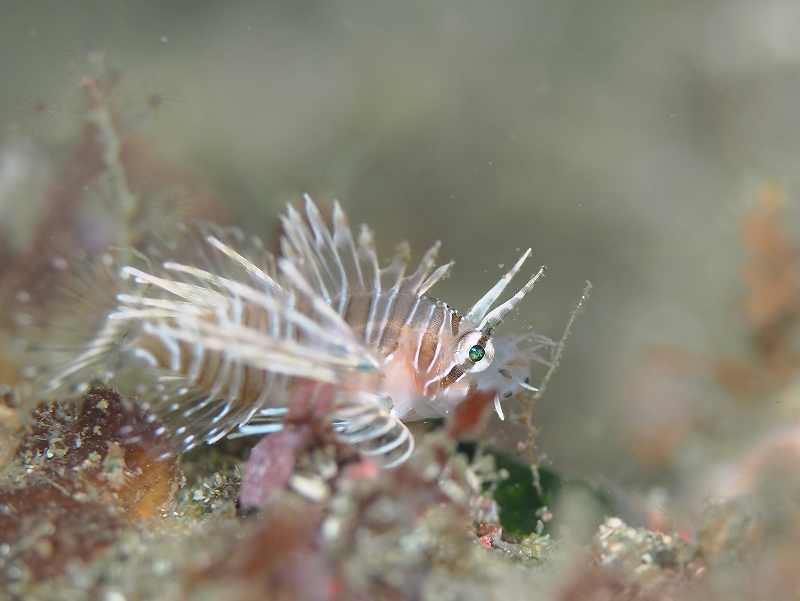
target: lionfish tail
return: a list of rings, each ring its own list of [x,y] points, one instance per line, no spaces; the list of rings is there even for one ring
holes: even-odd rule
[[[16,295],[15,320],[18,327],[16,347],[20,350],[21,376],[32,399],[44,399],[83,393],[94,384],[106,381],[114,375],[115,352],[126,336],[126,326],[119,322],[110,322],[107,317],[117,306],[116,295],[125,290],[125,284],[118,276],[119,260],[118,252],[108,252],[92,259],[80,257],[71,263],[60,257],[53,261],[54,270],[31,290],[18,291]]]

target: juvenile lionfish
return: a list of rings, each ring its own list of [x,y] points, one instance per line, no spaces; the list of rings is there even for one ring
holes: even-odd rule
[[[453,262],[436,267],[439,242],[429,249],[414,272],[407,274],[409,246],[401,243],[388,267],[380,268],[371,231],[363,225],[355,240],[340,204],[334,203],[331,232],[313,201],[306,195],[305,216],[290,206],[282,218],[281,257],[275,257],[258,241],[235,230],[206,225],[182,229],[192,243],[162,245],[147,256],[118,267],[107,257],[97,265],[118,291],[111,300],[113,308],[102,314],[96,332],[79,351],[46,374],[46,387],[53,391],[86,389],[94,380],[120,377],[120,373],[144,367],[155,375],[155,385],[139,390],[141,401],[164,419],[164,431],[183,451],[203,442],[212,443],[236,430],[243,434],[264,434],[280,429],[293,390],[301,379],[333,391],[327,415],[339,436],[387,467],[403,463],[413,450],[413,437],[403,422],[444,416],[475,391],[494,392],[496,411],[502,417],[500,401],[526,389],[536,391],[530,384],[530,362],[546,362],[536,352],[552,343],[532,332],[496,338],[493,331],[530,290],[546,268],[542,267],[511,299],[491,309],[531,252],[529,248],[514,266],[463,316],[441,301],[427,295],[432,286],[448,274]],[[102,288],[94,281],[72,292],[86,294]]]

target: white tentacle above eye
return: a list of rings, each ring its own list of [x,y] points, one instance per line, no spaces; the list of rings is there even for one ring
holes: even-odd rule
[[[543,275],[546,270],[546,266],[542,266],[538,272],[532,276],[524,286],[510,299],[501,305],[492,310],[483,320],[478,327],[479,330],[487,334],[491,333],[502,321],[509,312],[514,309],[517,305],[532,288],[537,280]]]
[[[506,287],[516,274],[530,255],[532,251],[530,247],[509,271],[479,300],[474,305],[464,317],[476,325],[480,323],[500,296]]]

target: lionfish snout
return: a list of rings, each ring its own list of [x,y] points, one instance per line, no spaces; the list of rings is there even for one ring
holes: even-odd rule
[[[530,383],[535,363],[549,367],[551,363],[550,357],[555,346],[554,342],[545,336],[530,332],[528,333],[506,336],[495,339],[496,357],[493,371],[494,389],[498,391],[499,400],[504,400],[524,391],[534,392],[538,391]]]

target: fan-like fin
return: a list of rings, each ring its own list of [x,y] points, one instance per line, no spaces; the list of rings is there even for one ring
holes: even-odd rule
[[[440,266],[419,286],[417,294],[421,296],[427,293],[429,289],[439,281],[447,277],[455,263],[452,261],[448,263]]]
[[[341,370],[375,370],[378,365],[374,352],[356,340],[348,325],[308,287],[300,292],[308,294],[315,314],[309,315],[296,309],[286,298],[269,295],[238,282],[228,287],[226,294],[186,283],[180,283],[135,270],[134,277],[140,282],[160,290],[173,298],[161,298],[126,296],[119,298],[124,304],[109,317],[122,321],[139,321],[146,333],[157,336],[165,346],[177,342],[190,346],[197,345],[207,351],[224,352],[250,367],[287,375],[308,377],[327,382],[339,382]],[[297,339],[277,337],[261,328],[253,327],[240,318],[243,308],[247,303],[261,307],[301,333]],[[280,264],[282,271],[295,275],[293,283],[302,288],[302,278],[293,273],[293,266],[282,258]],[[195,274],[203,272],[187,266],[170,264],[170,271]],[[223,285],[221,279],[209,275],[196,275],[199,282],[212,282],[215,287]]]
[[[405,274],[410,258],[410,248],[408,243],[404,241],[396,246],[394,255],[392,261],[387,267],[383,269],[381,274],[383,279],[382,286],[386,289],[391,289],[398,290],[403,283],[405,278]]]
[[[372,232],[365,226],[361,226],[357,237],[354,236],[347,219],[338,202],[334,202],[332,218],[334,228],[331,232],[311,198],[305,194],[305,217],[290,206],[282,219],[284,234],[281,244],[283,258],[293,263],[318,296],[333,306],[340,315],[344,313],[348,296],[369,295],[374,298],[366,323],[376,324],[375,313],[378,307],[377,298],[381,292],[406,286],[415,294],[422,295],[441,278],[446,276],[452,264],[435,269],[435,262],[440,246],[438,242],[426,252],[420,264],[412,274],[406,275],[410,252],[407,242],[399,244],[392,261],[386,268],[380,269]]]
[[[406,283],[415,294],[419,295],[420,288],[436,265],[436,260],[442,243],[438,240],[425,254],[415,272],[406,278]]]

